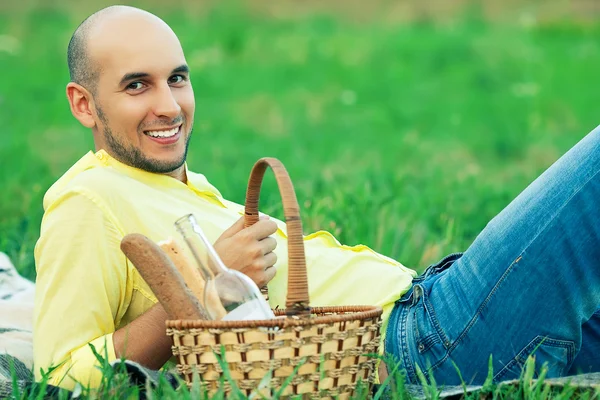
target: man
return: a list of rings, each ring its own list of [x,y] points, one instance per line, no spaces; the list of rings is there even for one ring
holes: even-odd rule
[[[285,226],[279,221],[264,219],[246,230],[239,219],[243,207],[226,200],[205,178],[186,169],[185,158],[194,118],[194,99],[187,63],[177,37],[165,23],[153,15],[131,7],[116,6],[104,9],[87,19],[75,32],[69,47],[70,82],[66,90],[73,116],[93,132],[96,152],[87,154],[50,188],[44,199],[45,214],[36,250],[37,286],[34,325],[34,352],[37,371],[58,365],[50,383],[70,388],[76,380],[94,386],[100,382],[89,343],[108,355],[109,362],[121,356],[157,369],[170,358],[170,342],[164,331],[165,312],[140,276],[119,250],[120,239],[127,233],[139,232],[156,241],[176,235],[172,222],[190,212],[195,214],[226,264],[247,274],[260,285],[268,282],[272,306],[283,305],[287,267]],[[340,245],[329,233],[321,232],[305,237],[310,292],[313,305],[372,304],[384,307],[385,351],[395,357],[411,382],[417,383],[417,367],[440,383],[454,384],[460,382],[456,364],[466,382],[481,382],[486,378],[489,357],[492,353],[496,380],[517,376],[526,357],[535,352],[537,363],[548,362],[551,376],[580,371],[600,370],[600,265],[600,209],[596,200],[600,195],[600,130],[595,130],[537,180],[487,226],[465,253],[451,254],[419,277],[398,263],[361,246],[351,248]]]
[[[56,364],[50,384],[72,389],[75,380],[94,386],[101,381],[89,343],[103,355],[106,350],[109,361],[123,357],[157,370],[171,357],[170,338],[165,335],[166,314],[147,285],[119,249],[120,240],[128,233],[139,232],[156,241],[178,236],[173,222],[189,213],[193,213],[227,265],[245,273],[261,286],[269,282],[271,306],[284,307],[287,267],[287,249],[284,223],[263,219],[250,228],[243,229],[243,207],[228,201],[202,176],[186,169],[185,159],[194,119],[194,97],[184,53],[175,34],[163,21],[148,13],[134,8],[117,6],[105,9],[87,19],[75,32],[69,46],[69,65],[72,76],[66,90],[73,115],[92,132],[97,152],[87,154],[50,188],[44,199],[45,214],[43,218],[40,238],[36,246],[37,292],[34,322],[34,356],[37,378],[41,377],[40,368],[46,370]],[[347,248],[339,245],[331,235],[322,232],[307,236],[305,241],[312,305],[371,304],[383,306],[389,316],[395,300],[408,289],[415,274],[399,264],[364,247]]]

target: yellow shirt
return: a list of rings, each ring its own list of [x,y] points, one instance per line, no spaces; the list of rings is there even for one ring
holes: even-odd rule
[[[173,224],[179,218],[189,213],[194,213],[207,237],[213,242],[243,214],[243,206],[225,200],[203,175],[187,171],[187,184],[165,175],[150,173],[122,164],[103,151],[86,154],[49,189],[44,198],[45,211],[35,252],[37,274],[34,319],[34,360],[36,379],[41,380],[40,369],[47,370],[52,366],[58,366],[51,375],[50,384],[72,389],[76,381],[96,388],[102,379],[89,343],[110,362],[116,359],[112,338],[114,332],[134,320],[157,302],[151,290],[120,250],[120,241],[125,234],[139,232],[157,242],[170,237],[180,239]],[[400,264],[361,245],[353,247],[343,246],[328,232],[318,232],[305,237],[305,245],[311,306],[360,304],[383,306],[384,327],[394,303],[409,288],[416,273]],[[287,284],[287,247],[285,223],[276,220],[280,228],[276,234],[278,259],[276,276],[269,285],[271,307],[284,307]]]

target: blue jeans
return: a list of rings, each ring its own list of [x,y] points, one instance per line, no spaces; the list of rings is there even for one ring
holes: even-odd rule
[[[429,380],[433,376],[438,384],[453,385],[461,383],[457,368],[467,384],[481,384],[487,376],[489,359],[492,354],[494,379],[499,381],[518,377],[528,356],[534,354],[537,369],[545,362],[549,366],[548,376],[553,377],[580,372],[600,371],[600,126],[584,138],[537,179],[485,227],[465,253],[451,254],[416,278],[412,288],[395,304],[386,333],[386,352],[394,356],[410,383],[420,383],[415,370],[418,366]]]

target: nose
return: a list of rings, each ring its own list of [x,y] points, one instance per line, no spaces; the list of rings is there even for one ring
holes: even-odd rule
[[[156,92],[156,95],[154,109],[154,114],[158,117],[166,117],[170,119],[173,119],[179,116],[181,111],[181,108],[173,92],[173,88],[168,85],[161,85]]]

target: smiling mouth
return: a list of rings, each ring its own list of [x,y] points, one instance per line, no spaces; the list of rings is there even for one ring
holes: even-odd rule
[[[151,137],[156,138],[170,138],[174,136],[179,132],[182,125],[179,125],[173,128],[160,130],[152,130],[144,131],[144,134]]]

